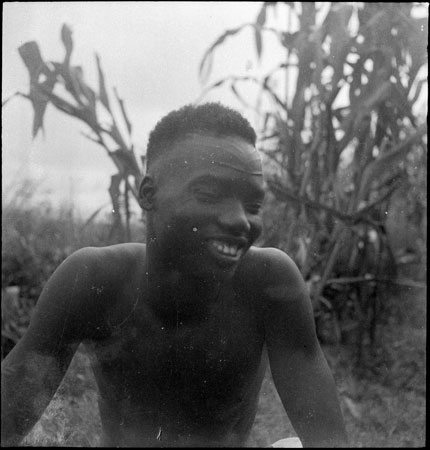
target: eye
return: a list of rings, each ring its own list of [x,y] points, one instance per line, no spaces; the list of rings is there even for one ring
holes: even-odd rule
[[[202,188],[194,188],[193,192],[195,196],[198,200],[203,202],[212,203],[217,202],[220,198],[220,194],[216,189],[212,189],[204,187],[200,187]]]
[[[262,204],[260,203],[248,203],[245,205],[248,213],[255,215],[259,214],[261,210],[262,206]]]

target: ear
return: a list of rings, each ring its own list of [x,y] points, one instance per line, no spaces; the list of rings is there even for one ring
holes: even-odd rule
[[[154,208],[154,195],[156,190],[154,181],[151,176],[147,175],[143,179],[140,185],[139,190],[139,204],[144,210],[149,211]]]

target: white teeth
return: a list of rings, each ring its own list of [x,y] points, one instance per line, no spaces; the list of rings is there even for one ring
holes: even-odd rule
[[[216,250],[226,255],[231,256],[237,256],[239,249],[237,245],[229,245],[225,243],[218,241],[212,241],[212,243]]]

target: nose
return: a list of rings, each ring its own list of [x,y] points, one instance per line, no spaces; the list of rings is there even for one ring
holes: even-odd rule
[[[218,216],[218,220],[222,228],[232,234],[237,236],[247,234],[250,232],[251,226],[245,209],[242,203],[239,199],[228,199],[223,205],[222,210]]]

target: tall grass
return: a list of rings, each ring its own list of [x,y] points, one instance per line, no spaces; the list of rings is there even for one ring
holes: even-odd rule
[[[425,347],[426,307],[424,290],[404,286],[391,301],[403,309],[401,314],[391,316],[378,327],[374,345],[368,348],[360,366],[353,364],[356,358],[356,346],[344,344],[324,345],[323,349],[336,380],[350,442],[353,447],[421,447],[425,441]],[[44,284],[59,264],[75,249],[89,245],[100,246],[115,243],[110,233],[109,217],[90,220],[80,218],[70,206],[56,211],[48,202],[36,202],[35,193],[42,187],[28,180],[13,189],[4,191],[2,234],[2,347],[11,346],[21,337],[29,323],[31,311]],[[99,443],[101,426],[97,403],[97,389],[88,357],[82,347],[75,356],[63,381],[50,405],[22,444],[30,446],[95,446]],[[295,434],[281,403],[268,371],[261,391],[257,415],[249,442],[250,446],[265,447],[278,440]],[[135,222],[133,232],[133,240],[142,241],[144,233],[142,223]],[[11,286],[19,286],[19,292],[11,292]]]
[[[76,213],[76,208],[71,203],[55,209],[50,202],[43,199],[43,187],[41,183],[30,179],[25,179],[15,185],[6,187],[3,194],[2,217],[2,355],[6,354],[22,335],[28,326],[33,308],[46,282],[61,262],[77,249],[88,246],[103,246],[121,242],[117,234],[112,234],[112,217],[94,214],[87,218],[83,218]],[[135,220],[132,224],[132,241],[144,242],[144,223]]]
[[[388,218],[394,198],[401,190],[409,192],[409,206],[417,221],[424,224],[420,217],[426,209],[425,196],[418,196],[425,184],[427,151],[425,117],[417,108],[425,94],[427,66],[426,49],[428,34],[428,14],[415,3],[352,2],[264,2],[254,22],[242,24],[219,35],[204,53],[200,66],[201,80],[206,86],[201,98],[214,89],[230,89],[243,107],[258,118],[259,146],[264,155],[266,184],[271,208],[263,244],[281,248],[295,260],[309,288],[319,336],[343,343],[351,328],[358,329],[356,344],[360,353],[365,339],[373,339],[377,322],[385,321],[387,284],[396,279],[397,263],[388,229]],[[225,75],[209,83],[216,53],[230,46],[229,41],[245,30],[251,29],[258,61],[275,52],[279,57],[275,66],[260,77],[247,72]],[[255,86],[255,101],[242,95],[242,85]],[[406,235],[411,236],[412,220],[407,219]],[[419,247],[414,244],[412,251],[420,256]],[[420,18],[415,15],[421,9]]]
[[[83,218],[76,213],[76,208],[71,204],[55,209],[49,201],[37,200],[36,193],[41,192],[42,186],[34,181],[26,179],[15,187],[5,192],[2,208],[2,239],[3,243],[2,254],[2,287],[16,285],[21,287],[21,294],[36,300],[44,284],[55,269],[64,259],[77,249],[87,246],[102,246],[120,242],[118,238],[111,233],[112,228],[110,217],[102,217],[95,215],[89,218]],[[143,224],[135,221],[133,228],[132,241],[143,242],[144,236]]]

